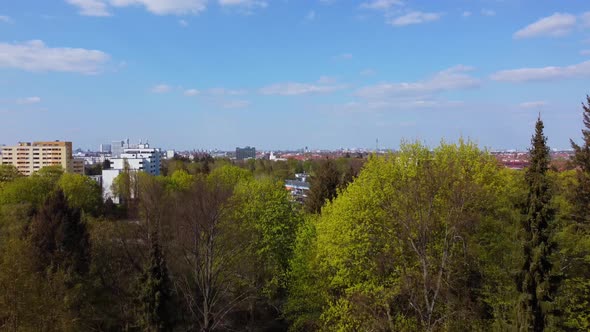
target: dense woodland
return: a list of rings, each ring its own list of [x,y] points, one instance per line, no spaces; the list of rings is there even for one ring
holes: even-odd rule
[[[432,149],[418,142],[404,142],[398,151],[384,156],[303,162],[250,161],[240,164],[208,158],[167,161],[160,177],[126,171],[116,179],[114,189],[123,200],[120,205],[102,201],[100,186],[88,177],[62,173],[60,169],[46,168],[29,177],[21,177],[13,167],[0,167],[0,331],[509,331],[590,331],[590,97],[583,108],[584,122],[583,137],[571,141],[576,153],[567,171],[551,169],[548,144],[540,117],[532,131],[530,167],[520,172],[501,167],[493,156],[470,141],[444,142]],[[312,173],[312,189],[304,206],[293,201],[281,182],[303,170]]]

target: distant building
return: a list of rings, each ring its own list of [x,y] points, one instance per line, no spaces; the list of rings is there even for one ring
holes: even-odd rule
[[[45,142],[21,142],[16,146],[3,146],[0,160],[0,164],[5,165],[14,165],[21,174],[28,176],[38,171],[42,168],[48,166],[61,166],[65,172],[70,173],[84,174],[83,162],[75,161],[72,152],[72,142],[50,141]]]
[[[238,160],[255,159],[256,157],[256,149],[253,147],[246,146],[248,147],[241,148],[237,147],[236,150],[236,159]]]
[[[310,184],[311,183],[307,182],[309,175],[305,173],[296,174],[296,180],[285,180],[285,187],[291,194],[293,199],[298,202],[303,203],[307,197],[310,189]]]
[[[100,144],[99,151],[101,153],[106,154],[110,154],[111,152],[111,144]]]
[[[105,200],[111,198],[115,203],[119,203],[119,198],[114,195],[112,191],[112,185],[114,180],[120,173],[124,171],[127,165],[130,172],[145,172],[155,176],[160,175],[160,171],[162,155],[161,150],[156,148],[150,148],[149,144],[140,144],[132,148],[124,148],[117,158],[111,158],[110,161],[111,168],[107,170],[102,170],[102,180],[103,196]]]
[[[111,145],[111,156],[114,158],[119,158],[122,153],[123,153],[123,149],[125,148],[125,142],[123,141],[113,141]]]

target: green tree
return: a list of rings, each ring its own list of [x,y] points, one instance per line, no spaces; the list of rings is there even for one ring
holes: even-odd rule
[[[341,179],[341,175],[335,162],[329,158],[320,162],[315,170],[314,174],[311,178],[311,187],[305,203],[306,210],[311,213],[319,213],[326,202],[327,201],[331,201],[337,196],[337,192]]]
[[[70,206],[81,210],[92,215],[96,216],[100,213],[102,204],[102,198],[101,189],[97,182],[86,176],[77,174],[67,173],[62,175],[58,183],[59,188],[64,192]]]
[[[576,170],[559,173],[557,179],[560,185],[556,186],[559,191],[556,196],[560,205],[558,210],[562,228],[558,235],[559,239],[559,246],[564,274],[563,286],[560,292],[560,305],[564,313],[563,322],[564,329],[573,330],[590,330],[590,324],[590,270],[590,219],[590,96],[586,96],[586,104],[582,103],[583,115],[582,144],[580,146],[571,139],[571,144],[575,153],[571,161]]]
[[[23,176],[21,175],[16,167],[12,165],[0,165],[0,185],[5,182],[9,182],[17,178]]]
[[[62,269],[67,272],[83,275],[88,272],[90,261],[90,243],[85,223],[81,221],[79,210],[70,207],[62,190],[58,190],[47,198],[31,224],[30,235],[32,245],[39,271]]]
[[[160,246],[157,233],[152,235],[152,245],[149,265],[147,265],[140,281],[140,295],[139,299],[141,307],[141,317],[140,322],[144,331],[156,332],[165,331],[172,331],[174,325],[173,294],[172,287],[164,254]]]
[[[555,211],[552,206],[552,198],[551,185],[547,174],[550,161],[550,151],[547,145],[547,139],[543,134],[544,125],[539,116],[536,123],[535,132],[531,140],[530,159],[530,164],[526,171],[525,176],[528,191],[526,203],[524,209],[523,232],[524,262],[517,282],[517,286],[521,296],[519,325],[526,330],[543,331],[547,328],[550,311],[558,285],[558,278],[553,274],[551,256],[555,248],[552,236]]]

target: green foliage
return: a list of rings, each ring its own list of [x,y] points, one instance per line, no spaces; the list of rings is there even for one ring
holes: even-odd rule
[[[523,225],[523,233],[524,261],[522,270],[517,281],[517,286],[522,295],[519,324],[526,329],[531,329],[535,331],[544,331],[548,324],[548,317],[552,311],[552,303],[560,281],[553,273],[553,264],[551,258],[552,253],[555,249],[552,235],[555,212],[551,204],[552,198],[551,186],[547,173],[550,160],[549,149],[546,143],[547,140],[543,133],[544,124],[539,117],[536,124],[535,133],[531,141],[530,164],[525,174],[525,178],[528,190],[527,199],[523,211],[524,216]]]
[[[341,182],[341,174],[337,167],[336,163],[331,159],[327,159],[322,161],[314,171],[314,174],[311,179],[311,187],[305,203],[306,210],[311,213],[319,213],[326,202],[331,202],[336,197],[338,188]]]
[[[141,308],[141,325],[144,331],[171,331],[173,328],[174,320],[173,316],[172,287],[168,274],[168,270],[165,258],[157,239],[157,234],[153,234],[152,247],[150,255],[150,263],[146,267],[140,281],[140,292],[139,301]]]
[[[102,202],[102,198],[101,189],[97,182],[86,176],[77,174],[66,173],[62,175],[58,182],[58,186],[64,193],[70,206],[90,214],[96,216],[101,212]]]
[[[36,261],[37,270],[41,272],[49,270],[54,271],[61,270],[78,275],[85,275],[88,271],[90,260],[90,245],[86,226],[80,219],[79,210],[70,207],[62,190],[58,190],[49,196],[35,217],[30,228],[30,238]]]
[[[495,301],[507,301],[511,290],[499,289],[494,281],[508,281],[510,276],[495,270],[484,271],[472,270],[471,266],[492,264],[491,258],[482,255],[486,249],[496,247],[498,251],[511,245],[502,239],[489,239],[479,233],[483,224],[488,232],[493,227],[510,225],[513,216],[511,208],[498,209],[506,200],[507,177],[498,169],[494,158],[471,143],[461,142],[457,145],[442,144],[432,152],[418,144],[404,144],[398,154],[385,157],[372,157],[356,179],[335,199],[324,208],[314,227],[301,232],[292,266],[292,283],[290,287],[289,312],[294,315],[295,327],[318,326],[331,330],[366,330],[449,329],[481,326],[480,321],[496,314],[487,309],[486,303],[493,302],[488,295],[500,293]],[[317,234],[314,241],[311,229],[315,228]]]
[[[12,165],[0,165],[0,185],[1,187],[2,183],[10,182],[17,178],[22,176],[16,167]]]

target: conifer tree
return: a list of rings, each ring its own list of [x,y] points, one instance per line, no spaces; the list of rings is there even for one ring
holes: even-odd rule
[[[329,159],[320,162],[319,166],[311,180],[311,186],[309,194],[306,201],[306,208],[309,213],[319,213],[322,207],[326,202],[326,200],[331,201],[336,197],[341,176],[336,164],[333,160]]]
[[[551,206],[552,195],[549,180],[547,175],[550,159],[549,149],[546,144],[547,140],[543,132],[544,126],[540,116],[536,123],[536,131],[531,141],[530,158],[530,164],[525,175],[528,192],[526,203],[523,213],[524,219],[522,224],[524,232],[523,246],[524,262],[522,270],[517,281],[517,288],[521,294],[520,309],[520,319],[519,324],[522,329],[536,331],[544,331],[547,326],[547,318],[549,314],[554,294],[557,288],[558,279],[552,275],[552,265],[550,257],[555,248],[551,238],[552,228],[555,213]]]
[[[590,96],[586,96],[586,104],[582,103],[583,111],[583,123],[585,128],[582,130],[583,142],[581,146],[570,140],[572,148],[574,149],[575,154],[573,158],[573,163],[578,169],[577,174],[578,182],[573,197],[573,205],[574,209],[573,214],[573,218],[579,226],[586,228],[590,222]]]
[[[31,224],[31,242],[34,251],[38,270],[43,271],[50,267],[55,270],[60,268],[68,272],[74,272],[81,276],[88,272],[90,261],[90,243],[86,225],[81,220],[79,210],[70,207],[62,190],[58,190],[48,197]]]
[[[150,255],[150,263],[146,268],[141,279],[140,292],[141,319],[140,323],[145,331],[155,332],[166,331],[171,331],[173,327],[172,294],[172,290],[165,258],[158,240],[157,234],[152,235],[152,247]]]

